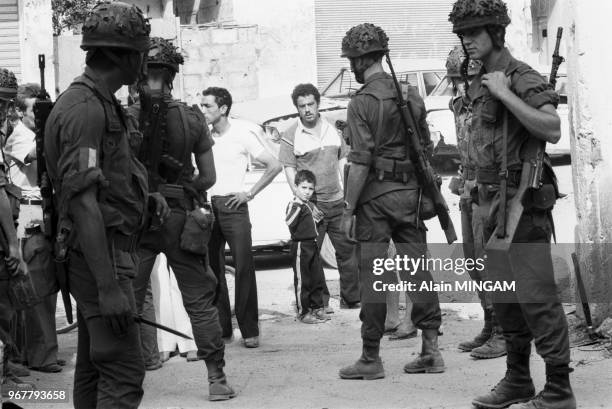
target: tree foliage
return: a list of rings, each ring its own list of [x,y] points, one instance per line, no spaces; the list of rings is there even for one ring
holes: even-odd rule
[[[52,0],[52,19],[54,35],[60,35],[65,30],[71,30],[80,26],[84,21],[89,11],[97,4],[99,0]]]

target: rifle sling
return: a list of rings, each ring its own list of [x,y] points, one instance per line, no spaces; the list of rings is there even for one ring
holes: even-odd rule
[[[506,108],[503,109],[502,142],[502,162],[499,175],[500,179],[500,202],[497,217],[497,236],[500,238],[505,238],[506,234],[506,213],[507,191],[508,174],[507,161],[507,151],[508,129],[508,112]]]

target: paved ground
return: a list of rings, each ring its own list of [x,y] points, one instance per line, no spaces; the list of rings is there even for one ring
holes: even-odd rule
[[[458,342],[473,336],[480,328],[478,304],[444,304],[444,334],[439,341],[448,370],[444,374],[416,375],[403,374],[402,366],[419,352],[420,339],[397,341],[382,340],[382,353],[387,378],[374,381],[349,381],[338,379],[338,368],[353,362],[360,354],[359,322],[357,310],[339,310],[337,299],[331,300],[336,312],[330,322],[319,325],[303,325],[292,318],[292,273],[285,259],[266,259],[259,263],[257,275],[260,300],[262,344],[259,349],[247,349],[242,346],[238,330],[236,340],[226,348],[227,372],[230,381],[239,393],[238,397],[228,402],[214,404],[206,401],[207,389],[203,362],[189,363],[178,357],[172,358],[160,370],[147,373],[142,408],[206,408],[211,407],[252,408],[470,408],[472,397],[488,391],[504,374],[505,359],[477,361],[456,349]],[[580,408],[612,408],[612,361],[601,347],[572,348],[572,382]],[[60,335],[60,357],[68,360],[68,365],[61,374],[36,374],[28,379],[36,382],[39,388],[65,389],[71,392],[76,350],[76,332]],[[574,222],[573,198],[571,194],[556,206],[555,218],[564,222],[557,225],[559,242],[572,243]],[[544,363],[535,353],[532,359],[532,371],[537,389],[544,385]],[[571,192],[569,166],[557,170],[560,176],[562,191]],[[338,293],[337,272],[327,269],[326,274],[332,295]],[[430,242],[441,242],[441,233],[434,220],[430,225]],[[52,405],[27,403],[25,408],[70,408],[70,403]],[[457,200],[448,197],[457,228]],[[567,311],[571,312],[573,306],[567,305]]]

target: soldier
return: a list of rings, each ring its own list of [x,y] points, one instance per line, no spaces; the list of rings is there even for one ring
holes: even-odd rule
[[[354,364],[340,370],[340,377],[346,379],[375,379],[384,377],[384,371],[379,354],[379,344],[384,332],[386,305],[384,300],[373,300],[372,289],[366,284],[375,258],[385,258],[390,240],[394,240],[398,255],[419,258],[426,253],[426,229],[417,209],[420,195],[420,190],[406,146],[407,136],[396,101],[397,96],[392,77],[383,71],[381,60],[387,50],[388,37],[381,28],[370,24],[360,24],[350,29],[342,41],[342,56],[349,58],[356,80],[363,85],[349,103],[347,115],[348,134],[351,148],[348,158],[350,168],[347,179],[342,229],[351,238],[352,216],[356,215],[355,238],[359,241],[361,296],[361,310],[363,350],[361,358]],[[445,371],[444,362],[438,347],[438,329],[441,323],[441,315],[437,293],[427,292],[418,297],[411,292],[413,302],[412,319],[417,328],[422,330],[422,352],[417,359],[405,365],[404,371],[408,373],[432,373]],[[431,146],[423,101],[412,88],[408,96],[422,134],[427,138],[424,144]],[[408,278],[419,287],[423,281],[432,282],[432,275],[426,270],[419,270]]]
[[[149,198],[157,213],[168,211],[164,199],[148,195],[146,171],[131,152],[128,139],[127,114],[113,95],[121,86],[134,83],[142,69],[143,53],[148,49],[150,25],[138,8],[123,2],[106,2],[98,3],[84,22],[81,48],[86,51],[86,69],[57,100],[48,118],[45,129],[45,151],[49,175],[55,191],[58,214],[58,244],[67,243],[69,288],[78,305],[78,341],[74,388],[74,407],[79,408],[137,408],[143,396],[142,385],[145,373],[138,328],[133,318],[135,307],[132,279],[136,276],[136,253],[139,237],[144,225]]]
[[[1,237],[0,254],[0,345],[3,344],[4,350],[0,353],[2,361],[1,386],[3,397],[11,390],[33,390],[32,385],[21,380],[10,371],[7,364],[8,355],[14,347],[14,343],[10,336],[10,324],[15,314],[15,310],[9,298],[9,279],[20,267],[23,262],[20,251],[15,225],[18,215],[20,193],[12,189],[8,179],[3,147],[8,132],[7,111],[12,100],[17,94],[17,83],[14,73],[4,68],[0,68],[0,148],[1,152],[0,157],[0,233]]]
[[[523,147],[532,138],[556,144],[560,137],[560,121],[556,111],[558,96],[542,76],[526,64],[515,59],[504,45],[506,27],[510,22],[506,5],[502,0],[457,0],[449,18],[470,59],[479,60],[483,63],[483,69],[470,86],[468,131],[470,135],[468,151],[478,167],[476,175],[478,206],[491,215],[484,228],[484,241],[488,241],[497,224],[498,208],[508,203],[500,203],[503,183],[507,183],[508,199],[515,193],[521,177]],[[495,314],[503,330],[507,352],[507,370],[505,376],[490,393],[476,398],[472,403],[483,408],[502,408],[515,403],[527,402],[520,408],[576,408],[576,402],[569,382],[570,358],[567,322],[556,292],[550,247],[552,211],[554,195],[540,195],[537,190],[523,204],[525,208],[515,233],[513,243],[529,243],[529,245],[512,244],[508,258],[488,256],[487,273],[491,278],[516,281],[516,292],[500,303],[497,294],[493,298]],[[543,390],[536,395],[529,368],[532,339],[546,364],[546,383]],[[552,167],[548,163],[544,168],[541,192],[549,191],[558,192]]]
[[[228,384],[223,371],[224,363],[224,349],[217,309],[213,304],[217,282],[214,274],[203,256],[183,249],[181,237],[188,213],[194,210],[194,202],[201,203],[199,199],[216,180],[212,149],[213,142],[204,117],[199,110],[172,99],[172,83],[184,58],[169,41],[155,36],[151,41],[146,59],[147,69],[147,84],[151,91],[152,100],[163,99],[167,108],[160,108],[160,115],[165,116],[158,126],[165,127],[152,136],[160,138],[157,150],[147,146],[141,146],[140,156],[147,167],[150,189],[162,193],[172,210],[159,227],[151,229],[144,234],[139,251],[140,262],[135,286],[137,309],[141,313],[151,272],[158,254],[162,252],[167,256],[168,263],[175,275],[182,295],[184,305],[192,324],[195,341],[198,347],[198,356],[205,360],[209,383],[209,400],[227,400],[237,395]],[[142,96],[140,102],[129,107],[133,118],[139,118],[146,110]],[[194,170],[191,159],[193,153],[199,172],[194,180]],[[204,231],[197,238],[206,249]],[[143,145],[157,143],[144,137]]]
[[[462,230],[464,257],[468,259],[484,258],[484,251],[482,235],[483,231],[482,226],[488,216],[482,213],[471,195],[476,185],[476,164],[470,156],[468,151],[469,135],[466,124],[468,117],[467,107],[469,103],[466,93],[468,87],[474,76],[480,73],[482,66],[480,61],[466,59],[462,46],[456,46],[449,54],[446,64],[448,78],[452,83],[454,95],[449,104],[455,118],[457,143],[461,161],[459,189],[456,193],[460,195],[459,205],[461,213]],[[484,291],[479,291],[478,295],[484,312],[484,326],[480,333],[472,340],[459,343],[459,349],[466,352],[470,352],[471,356],[478,359],[496,358],[506,354],[505,343],[500,326],[497,323],[493,309],[491,296]],[[485,272],[472,269],[468,271],[472,279],[476,281],[482,281],[486,280]]]

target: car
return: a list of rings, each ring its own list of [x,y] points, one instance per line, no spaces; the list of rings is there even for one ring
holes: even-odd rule
[[[457,145],[455,123],[453,114],[449,107],[449,102],[453,95],[452,86],[446,75],[425,100],[430,130],[435,147],[434,158],[434,165],[445,170],[449,170],[456,166],[460,161]],[[562,72],[557,78],[556,89],[560,96],[560,102],[557,109],[561,122],[561,138],[557,144],[546,144],[546,151],[554,162],[564,162],[570,160],[570,149],[567,95],[566,91],[567,81],[567,76]],[[549,74],[542,74],[547,79]]]
[[[432,59],[398,59],[392,59],[393,67],[397,77],[400,82],[406,82],[417,88],[422,98],[427,97],[436,87],[446,74],[446,70],[439,67],[444,67],[444,60]],[[353,74],[349,67],[342,67],[336,75],[324,86],[320,88],[321,95],[327,98],[349,100],[352,95],[362,86],[355,81]],[[383,61],[383,67],[388,73],[389,71],[387,64]]]

